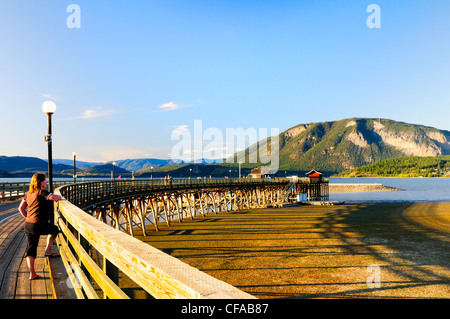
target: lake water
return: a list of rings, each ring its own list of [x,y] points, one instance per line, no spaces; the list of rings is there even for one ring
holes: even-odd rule
[[[402,189],[403,191],[374,192],[354,193],[342,193],[330,194],[330,200],[336,200],[348,202],[369,201],[450,201],[450,178],[330,178],[330,183],[379,183],[388,186]]]
[[[345,202],[376,201],[450,201],[450,178],[330,178],[330,183],[379,183],[388,186],[401,189],[404,191],[384,192],[342,193],[330,194],[330,200],[345,201]],[[0,178],[0,183],[5,182],[29,182],[31,178]],[[54,181],[72,181],[72,178],[55,178]],[[108,177],[103,180],[109,180]],[[86,178],[85,181],[91,180]],[[99,180],[98,178],[93,180]]]

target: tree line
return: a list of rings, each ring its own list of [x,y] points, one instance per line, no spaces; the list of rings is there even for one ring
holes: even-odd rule
[[[450,155],[445,156],[427,157],[410,156],[388,159],[342,172],[337,176],[341,177],[441,177],[446,176],[450,177]]]

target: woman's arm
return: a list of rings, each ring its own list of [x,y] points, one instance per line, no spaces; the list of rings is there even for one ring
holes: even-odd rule
[[[24,218],[28,217],[27,216],[27,202],[24,200],[22,200],[19,206],[19,211]]]
[[[61,200],[62,197],[58,195],[56,195],[52,193],[53,194],[51,194],[46,198],[49,200],[56,201],[56,202]]]

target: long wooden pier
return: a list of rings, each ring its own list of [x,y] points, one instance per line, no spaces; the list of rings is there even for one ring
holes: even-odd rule
[[[22,296],[33,298],[35,292],[43,298],[97,298],[130,298],[120,288],[119,273],[126,276],[155,298],[196,298],[245,299],[254,297],[226,283],[216,279],[132,237],[134,228],[146,229],[145,222],[153,223],[157,232],[159,223],[182,222],[185,217],[191,219],[211,213],[253,208],[273,207],[294,199],[299,193],[308,194],[308,198],[317,199],[328,196],[328,180],[314,184],[306,180],[292,181],[285,179],[235,179],[231,180],[180,180],[172,182],[154,181],[110,181],[82,183],[63,186],[54,191],[64,198],[55,205],[55,221],[61,231],[56,240],[61,257],[35,260],[45,280],[29,281],[24,252],[26,243],[22,227],[24,219],[16,213],[18,202],[4,211],[1,223],[1,256],[5,257],[0,264],[0,271],[4,273],[1,288],[4,298],[14,298]],[[30,286],[39,284],[42,288],[35,288]]]

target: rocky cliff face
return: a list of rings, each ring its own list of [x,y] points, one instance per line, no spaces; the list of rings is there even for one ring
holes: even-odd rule
[[[287,130],[280,134],[280,170],[309,170],[313,168],[326,172],[333,173],[380,161],[385,159],[403,156],[434,156],[450,154],[450,132],[434,128],[383,119],[351,118],[338,121],[301,124]],[[250,147],[255,153],[258,149]]]
[[[448,147],[442,147],[450,145],[447,139],[443,133],[435,131],[430,131],[422,133],[415,130],[407,131],[408,130],[396,132],[391,130],[380,122],[374,121],[373,125],[374,127],[374,132],[380,136],[382,142],[399,150],[406,156],[431,156],[446,155],[445,152]]]

